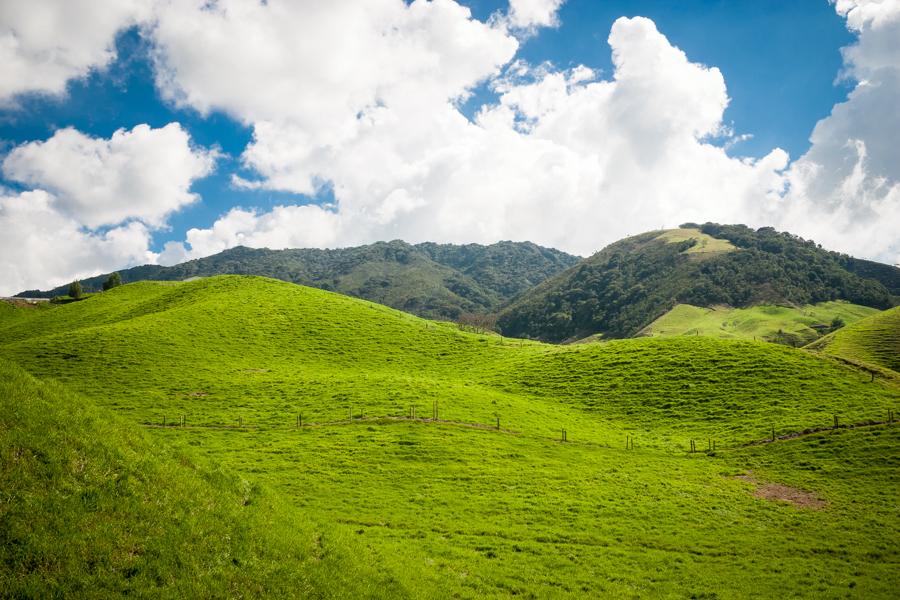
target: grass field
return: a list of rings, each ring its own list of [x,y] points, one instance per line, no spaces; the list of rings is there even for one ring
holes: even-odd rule
[[[891,370],[896,373],[900,373],[900,306],[895,308],[879,313],[833,333],[812,344],[811,349],[858,364]]]
[[[695,228],[680,228],[665,231],[657,238],[672,243],[682,242],[688,240],[696,240],[696,244],[684,252],[688,254],[703,254],[727,252],[738,250],[729,240],[718,239],[706,234]]]
[[[260,487],[283,512],[270,520],[277,536],[291,520],[340,540],[335,559],[359,552],[359,569],[350,564],[347,587],[361,577],[369,587],[324,589],[309,575],[318,593],[428,597],[581,596],[644,597],[892,597],[900,553],[898,522],[898,429],[888,425],[838,429],[759,446],[744,444],[777,435],[833,425],[884,420],[900,399],[898,384],[801,350],[759,342],[698,337],[653,338],[561,347],[473,334],[358,300],[261,278],[218,277],[182,284],[139,283],[29,316],[0,314],[0,355],[87,398],[57,388],[67,404],[96,403],[98,415],[109,414],[114,431],[140,428],[153,456],[186,453]],[[778,497],[810,498],[799,506]],[[110,433],[110,446],[123,444]]]
[[[833,301],[800,307],[793,307],[769,305],[746,308],[715,307],[705,308],[680,303],[641,331],[639,335],[650,336],[680,336],[691,335],[710,336],[732,339],[753,339],[799,346],[808,344],[821,337],[823,332],[828,332],[834,319],[839,318],[847,325],[880,312],[878,310],[841,301]]]
[[[56,596],[105,598],[119,595],[201,597],[229,597],[296,594],[311,597],[330,590],[340,595],[392,595],[397,587],[374,568],[363,548],[353,547],[353,556],[340,537],[317,527],[258,484],[217,467],[188,448],[155,443],[145,432],[57,384],[40,382],[16,366],[0,358],[0,532],[0,597],[42,597]]]

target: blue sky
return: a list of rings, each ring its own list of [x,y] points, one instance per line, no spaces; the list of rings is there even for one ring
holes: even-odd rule
[[[503,0],[472,0],[459,2],[471,9],[472,22],[456,12],[447,0],[438,7],[425,6],[416,23],[399,22],[393,27],[418,42],[407,49],[390,47],[394,55],[359,71],[361,79],[373,78],[370,89],[349,83],[347,92],[326,73],[304,72],[304,64],[316,71],[315,63],[294,62],[280,70],[272,68],[271,90],[284,89],[299,95],[297,109],[284,102],[275,107],[264,91],[249,88],[260,83],[257,70],[268,70],[267,64],[244,73],[236,66],[234,87],[247,86],[246,94],[208,84],[213,75],[228,79],[230,66],[224,56],[219,64],[206,53],[201,39],[194,48],[175,23],[190,22],[211,24],[199,7],[195,11],[174,5],[159,9],[143,6],[121,16],[121,22],[95,34],[111,36],[105,45],[109,62],[102,60],[103,45],[84,37],[99,59],[71,69],[72,76],[36,82],[32,89],[10,82],[6,101],[0,105],[0,150],[16,157],[5,164],[0,181],[8,196],[47,191],[49,207],[71,223],[90,244],[106,247],[109,235],[130,223],[146,237],[145,251],[126,251],[118,258],[107,256],[92,269],[197,256],[238,243],[257,245],[346,245],[385,237],[416,237],[459,242],[525,237],[545,244],[568,239],[563,223],[555,235],[534,235],[531,222],[516,225],[513,218],[496,216],[509,226],[475,221],[454,227],[431,227],[427,224],[447,213],[469,189],[482,189],[485,185],[458,186],[459,178],[483,167],[477,151],[457,161],[458,172],[448,174],[440,187],[434,187],[434,161],[417,161],[418,155],[456,153],[453,134],[441,143],[426,144],[388,166],[404,174],[417,170],[432,173],[411,179],[407,174],[385,181],[377,167],[370,175],[359,171],[358,162],[332,166],[335,156],[342,158],[375,149],[373,157],[400,155],[413,141],[398,141],[379,134],[353,145],[337,135],[331,140],[315,127],[315,110],[304,110],[303,105],[329,107],[360,97],[379,98],[376,104],[361,102],[346,121],[336,117],[334,123],[364,123],[370,115],[391,114],[401,123],[421,124],[434,115],[434,124],[456,117],[444,113],[439,98],[445,97],[472,125],[459,130],[460,138],[482,139],[487,135],[484,114],[488,107],[510,109],[516,124],[501,138],[514,144],[502,152],[522,152],[521,163],[539,160],[534,149],[551,140],[559,146],[559,156],[547,162],[571,176],[557,186],[560,195],[574,189],[586,195],[574,205],[632,193],[672,205],[643,207],[644,213],[661,208],[667,226],[674,220],[741,218],[752,224],[792,225],[778,222],[770,215],[723,206],[729,199],[715,200],[715,194],[757,194],[758,204],[788,198],[800,175],[790,176],[791,166],[808,153],[832,159],[850,145],[847,139],[833,140],[810,153],[813,128],[856,90],[865,61],[846,64],[841,49],[855,45],[862,35],[884,34],[878,28],[895,27],[895,20],[880,21],[865,14],[874,0],[851,0],[858,12],[845,14],[825,0],[778,1],[670,0],[597,1],[577,0],[539,0],[532,5],[546,4],[546,21],[516,23],[516,10]],[[638,130],[600,130],[590,139],[553,138],[552,126],[582,110],[575,104],[592,91],[602,95],[590,82],[612,82],[617,76],[608,37],[617,22],[622,33],[619,51],[624,55],[644,56],[649,49],[664,57],[672,73],[660,73],[659,81],[637,81],[635,89],[658,89],[662,86],[697,77],[697,88],[673,92],[673,106],[648,104],[648,111],[688,110],[685,132],[673,132],[673,140],[688,133],[694,139],[684,153],[702,156],[708,146],[720,149],[721,178],[744,178],[729,171],[741,168],[740,160],[752,167],[753,182],[737,191],[721,180],[688,182],[693,186],[667,199],[665,189],[643,189],[639,182],[657,174],[660,179],[692,167],[670,164],[658,172],[638,174],[629,183],[610,179],[609,165],[624,159],[626,166],[641,163],[646,153],[655,151]],[[91,203],[91,197],[79,198],[64,174],[48,173],[49,145],[39,144],[66,127],[94,140],[109,140],[115,131],[147,124],[152,132],[171,123],[179,124],[200,162],[185,178],[180,193],[195,194],[194,200],[176,199],[154,212],[112,217],[85,217],[92,211],[73,208]],[[456,86],[434,83],[415,60],[409,59],[423,44],[446,65],[463,64]],[[402,77],[392,78],[388,73],[405,68],[438,91],[405,108],[402,94],[394,101],[384,99],[403,85]],[[530,102],[547,102],[549,97],[526,83],[562,81],[581,64],[593,70],[592,79],[558,84],[553,107],[528,108]],[[621,223],[630,219],[623,211],[618,228],[606,223],[597,235],[567,249],[585,254],[630,231]],[[601,153],[594,171],[582,172],[581,160],[610,139],[624,138],[628,148],[638,148],[630,163],[616,149]],[[258,6],[227,29],[239,48],[243,26],[275,27],[264,13],[271,7]],[[477,30],[479,47],[456,46],[439,30],[469,24]],[[293,168],[291,152],[313,138],[325,141],[309,142],[315,153],[332,156],[331,162],[315,162]],[[497,187],[477,205],[490,211],[490,197],[521,195],[518,185],[524,175],[503,171],[510,185]],[[345,45],[333,35],[322,50],[338,56],[346,50],[349,62],[336,62],[339,69],[360,60],[350,35]],[[542,189],[545,196],[531,200],[528,209],[537,215],[542,203],[555,203],[553,181],[531,186]],[[526,65],[527,74],[505,98],[501,98],[513,65]],[[7,16],[9,23],[0,23],[16,35],[26,35],[28,14]],[[420,2],[399,11],[388,2],[381,18],[410,19]],[[890,262],[897,240],[886,240],[881,247],[861,252]],[[336,225],[329,215],[295,212],[296,206],[310,203],[325,206],[328,212],[344,219]],[[817,236],[860,253],[856,244],[838,232],[824,231]],[[596,104],[597,110],[618,114],[642,103],[639,96],[619,107]],[[438,97],[434,110],[423,117],[411,113]],[[273,123],[273,132],[252,143],[262,123]],[[276,228],[299,226],[305,235],[279,234]],[[328,82],[321,92],[323,104],[317,105],[315,80]],[[291,39],[282,47],[273,44],[273,52],[294,53]],[[74,23],[67,32],[75,49],[80,42]],[[446,194],[446,204],[428,209],[433,197]],[[240,160],[248,146],[255,146],[260,155]],[[494,185],[494,173],[486,166],[481,179]],[[503,215],[518,214],[524,207],[503,206]],[[193,228],[209,232],[191,241],[187,232]],[[14,57],[26,64],[41,52],[39,39],[35,55]],[[598,124],[573,122],[569,127],[588,130]],[[235,185],[235,175],[259,185]],[[675,47],[685,53],[686,61],[669,54]],[[118,194],[130,192],[116,175]],[[461,93],[469,98],[460,105],[452,96]],[[803,191],[826,185],[814,182],[802,186]],[[376,206],[367,194],[384,194]],[[727,88],[727,109],[722,99],[722,82]],[[290,13],[303,22],[302,7]],[[102,10],[101,5],[87,3],[87,10]],[[509,164],[497,164],[492,169],[512,169]],[[316,235],[331,226],[336,230],[326,235]],[[588,216],[609,214],[598,208]],[[213,232],[218,222],[226,234]],[[709,199],[693,203],[692,195]],[[796,206],[816,200],[805,197]],[[251,215],[233,212],[239,206]],[[386,73],[372,76],[372,68]],[[236,5],[243,0],[221,0]],[[135,189],[136,197],[148,191]],[[640,16],[650,20],[623,19]],[[499,120],[504,112],[492,112]],[[55,84],[62,91],[49,91]]]

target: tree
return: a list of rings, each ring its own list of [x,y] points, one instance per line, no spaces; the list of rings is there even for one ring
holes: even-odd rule
[[[831,323],[831,329],[832,331],[836,330],[845,326],[844,320],[839,316],[835,316]]]
[[[497,316],[493,315],[484,314],[462,313],[456,320],[459,329],[479,333],[485,333],[496,329]]]
[[[107,291],[115,287],[117,287],[123,284],[120,274],[117,272],[112,272],[102,286],[103,291]]]
[[[83,294],[83,289],[80,281],[77,280],[72,282],[69,286],[68,291],[68,295],[72,298],[77,300],[82,298]]]

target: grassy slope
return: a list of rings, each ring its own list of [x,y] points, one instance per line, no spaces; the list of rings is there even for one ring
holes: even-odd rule
[[[829,457],[835,470],[846,464],[855,474],[855,487],[832,486],[824,471],[805,471],[775,452],[763,461],[759,449],[740,449],[741,443],[765,437],[773,424],[782,432],[828,424],[834,412],[847,422],[877,418],[900,399],[898,387],[799,351],[768,344],[703,338],[645,339],[563,348],[468,334],[375,305],[270,280],[228,277],[175,285],[145,283],[127,286],[80,303],[56,308],[28,324],[0,319],[0,352],[30,369],[65,381],[133,422],[171,422],[184,413],[195,427],[150,428],[149,435],[194,449],[274,488],[313,519],[357,538],[377,555],[380,568],[419,596],[532,594],[541,597],[566,594],[683,596],[717,591],[720,597],[791,595],[821,597],[821,586],[832,596],[852,583],[869,596],[889,596],[889,577],[898,560],[897,509],[875,491],[900,492],[881,467],[856,458],[871,450],[851,444]],[[804,510],[753,498],[746,483],[729,478],[750,466],[762,477],[803,485],[831,502],[826,512]],[[428,417],[436,400],[443,419],[495,424],[518,433],[379,417],[406,415],[411,404]],[[733,449],[709,457],[684,453],[688,440],[709,437]],[[346,421],[350,406],[371,418]],[[314,425],[294,430],[297,412]],[[892,429],[883,440],[890,453],[897,441]],[[624,451],[625,435],[634,435],[636,450]],[[559,428],[568,428],[569,443],[558,444]],[[857,440],[862,430],[834,434]]]
[[[154,442],[144,433],[57,384],[38,381],[13,364],[0,360],[0,575],[0,590],[14,597],[46,597],[55,596],[106,597],[117,595],[218,597],[308,595],[390,595],[391,583],[366,570],[366,555],[353,548],[354,562],[347,560],[350,550],[313,526],[257,484],[214,467],[191,451]]]
[[[809,347],[826,354],[854,362],[889,369],[900,373],[900,306],[857,322],[817,341]]]
[[[665,240],[670,243],[676,243],[694,239],[696,243],[684,252],[688,254],[705,254],[734,251],[738,249],[727,240],[718,239],[706,234],[695,228],[678,228],[680,229],[665,230],[657,239]]]
[[[725,307],[703,308],[681,303],[642,330],[639,335],[660,336],[701,335],[737,339],[762,339],[768,341],[791,341],[796,345],[806,345],[821,336],[816,328],[828,328],[835,317],[841,318],[847,325],[879,312],[878,310],[841,301],[832,301],[797,308],[783,306],[765,305],[742,309]]]

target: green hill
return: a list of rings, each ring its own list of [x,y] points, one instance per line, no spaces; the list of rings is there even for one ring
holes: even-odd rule
[[[701,307],[725,306],[743,308],[759,305],[803,306],[837,300],[879,309],[891,308],[897,299],[892,294],[900,269],[859,260],[822,249],[814,243],[767,227],[755,231],[742,225],[727,226],[708,223],[702,226],[687,224],[676,230],[649,232],[614,243],[593,256],[547,280],[519,298],[501,313],[498,322],[506,335],[556,341],[573,340],[597,334],[612,338],[633,336],[680,303]]]
[[[395,597],[398,590],[368,564],[363,549],[343,546],[257,484],[216,467],[187,449],[171,448],[58,384],[38,381],[11,363],[0,360],[0,585],[3,597],[164,597],[373,596]]]
[[[900,306],[896,308],[876,314],[837,331],[808,346],[808,348],[855,363],[885,368],[900,374]]]
[[[364,588],[419,597],[597,596],[684,597],[829,597],[851,592],[864,597],[890,597],[900,552],[897,505],[898,427],[843,428],[761,446],[746,443],[821,427],[882,421],[900,400],[899,385],[801,350],[763,343],[702,337],[648,338],[578,346],[557,346],[471,333],[345,296],[262,278],[227,276],[186,283],[133,283],[79,302],[14,317],[0,313],[0,356],[85,395],[115,422],[141,427],[154,445],[195,454],[273,492],[272,501],[320,526],[325,534],[371,553],[347,579],[369,585],[371,564],[388,584]],[[264,528],[249,520],[246,527],[262,537]],[[809,498],[808,506],[776,498]],[[113,434],[103,437],[114,447],[123,445]],[[688,452],[691,439],[703,452]]]
[[[724,307],[701,308],[685,304],[679,304],[639,332],[639,336],[701,335],[737,339],[755,339],[796,346],[803,346],[840,327],[880,312],[876,309],[856,305],[841,301],[832,301],[797,308],[793,307],[766,305],[740,309]]]
[[[566,253],[529,243],[501,242],[486,246],[476,244],[460,245],[427,243],[412,245],[398,240],[345,249],[300,249],[276,250],[236,247],[217,254],[170,267],[147,265],[120,271],[124,283],[148,280],[180,281],[196,277],[206,277],[224,274],[256,275],[269,277],[366,299],[426,317],[455,320],[461,313],[491,313],[517,295],[581,260]],[[19,294],[26,297],[52,297],[66,294],[67,285],[47,291],[30,290]],[[108,274],[83,280],[84,289],[99,291]]]

